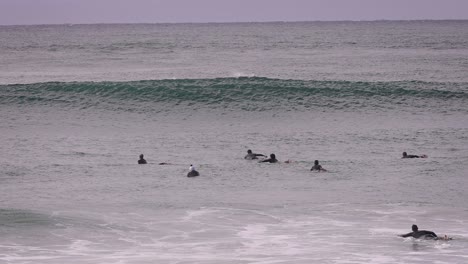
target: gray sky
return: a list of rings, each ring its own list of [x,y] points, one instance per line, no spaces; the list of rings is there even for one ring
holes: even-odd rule
[[[97,23],[138,23],[193,22],[240,22],[263,21],[288,21],[375,20],[460,19],[468,19],[468,0],[0,0],[0,25],[32,24]]]

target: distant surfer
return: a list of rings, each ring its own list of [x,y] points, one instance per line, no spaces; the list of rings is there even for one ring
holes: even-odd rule
[[[407,152],[403,152],[402,154],[402,158],[427,158],[427,155],[408,155]]]
[[[320,165],[318,160],[315,160],[314,165],[310,170],[311,171],[318,171],[318,172],[322,171],[326,172],[327,170],[325,169]]]
[[[442,237],[438,237],[434,232],[425,230],[419,230],[417,225],[413,224],[412,227],[412,232],[406,234],[400,235],[398,235],[405,238],[410,237],[411,237],[419,239],[428,239],[439,240],[437,239],[446,240],[450,240],[452,239],[446,236]]]
[[[251,149],[247,150],[247,155],[243,158],[245,159],[250,160],[259,159],[256,157],[268,157],[265,155],[261,154],[253,153]]]
[[[189,171],[187,175],[187,177],[195,177],[200,175],[198,171],[196,171],[194,166],[192,165],[190,165]]]
[[[277,160],[275,154],[270,154],[270,158],[269,159],[265,159],[259,162],[277,163],[279,161]]]
[[[138,164],[147,164],[147,162],[144,158],[144,155],[142,154],[138,157],[141,159],[138,160]]]

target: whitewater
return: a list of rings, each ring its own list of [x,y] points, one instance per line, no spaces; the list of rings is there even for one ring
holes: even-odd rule
[[[269,263],[466,263],[468,242],[468,193],[468,21],[377,21],[371,22],[219,23],[195,24],[124,24],[0,26],[0,262],[5,263]],[[413,224],[442,236],[450,236],[454,240],[422,240],[397,236],[409,232]],[[244,159],[248,149],[267,155],[275,153],[280,162],[275,165]],[[186,177],[190,165],[194,165],[201,175],[193,178]],[[316,159],[328,172],[309,171]],[[403,151],[429,158],[401,159]],[[148,164],[137,165],[139,154],[144,154]]]

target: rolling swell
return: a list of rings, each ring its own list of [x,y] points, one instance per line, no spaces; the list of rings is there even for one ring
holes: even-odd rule
[[[103,108],[112,110],[135,111],[168,111],[175,108],[200,109],[211,109],[215,108],[233,110],[253,111],[278,110],[298,111],[305,110],[347,110],[370,109],[385,110],[397,108],[414,108],[416,112],[422,110],[439,112],[467,111],[468,95],[468,83],[443,83],[412,81],[386,82],[315,81],[270,79],[257,77],[241,78],[193,79],[171,80],[155,80],[124,82],[96,82],[44,83],[5,85],[0,85],[0,104],[5,105],[33,105],[64,106],[83,109],[92,108]]]

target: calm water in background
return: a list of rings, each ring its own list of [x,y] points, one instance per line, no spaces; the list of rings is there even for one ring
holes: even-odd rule
[[[21,26],[0,27],[0,261],[8,263],[420,263],[463,263],[467,261],[468,183],[468,21],[386,22],[331,22],[285,23]],[[409,232],[412,224],[455,239],[451,241],[422,241],[400,238],[396,235]],[[275,153],[280,160],[293,163],[263,164],[242,159],[248,148],[266,154]],[[413,154],[428,154],[428,159],[400,159],[403,150]],[[327,173],[309,172],[315,158],[320,160]],[[198,178],[185,178],[190,163],[202,173]],[[135,162],[142,152],[150,164],[141,167]],[[173,165],[161,166],[158,162],[168,162]]]

